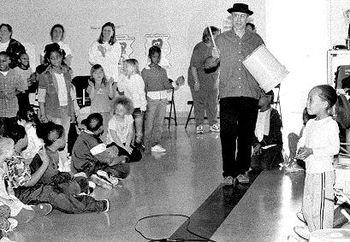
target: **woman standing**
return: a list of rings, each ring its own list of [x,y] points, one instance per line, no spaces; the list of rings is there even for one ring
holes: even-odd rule
[[[12,38],[12,28],[9,24],[5,24],[3,22],[0,26],[0,52],[5,51],[9,54],[11,61],[9,65],[11,69],[12,69],[19,65],[20,54],[25,52],[25,48],[21,43],[16,40]]]
[[[50,33],[50,35],[52,43],[57,43],[60,47],[65,52],[65,56],[64,63],[68,65],[69,66],[71,65],[72,57],[72,53],[70,48],[68,44],[64,43],[63,40],[65,36],[65,31],[64,27],[60,24],[56,24],[51,28]],[[43,64],[45,63],[45,57],[44,59],[45,54],[45,50],[43,50],[40,56],[40,63]]]
[[[116,42],[115,35],[115,27],[113,23],[107,21],[102,27],[101,31],[100,36],[97,41],[94,41],[90,47],[89,52],[89,61],[91,65],[100,64],[103,68],[107,77],[108,81],[111,81],[111,77],[114,82],[117,82],[119,74],[118,65],[121,55],[121,48],[120,44]]]
[[[188,72],[188,81],[191,91],[193,100],[196,125],[196,133],[201,135],[204,131],[203,123],[204,119],[204,113],[206,110],[210,127],[210,131],[215,132],[220,132],[220,128],[217,122],[218,87],[217,89],[218,72],[217,68],[207,68],[208,59],[210,61],[212,54],[213,43],[208,26],[203,32],[202,41],[195,46],[192,55]],[[221,30],[211,25],[210,29],[214,39],[220,32]]]

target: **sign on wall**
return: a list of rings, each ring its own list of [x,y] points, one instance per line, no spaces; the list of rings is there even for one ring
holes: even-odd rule
[[[120,63],[121,63],[125,60],[131,58],[131,55],[134,51],[132,47],[133,42],[134,44],[135,38],[135,37],[127,35],[128,34],[120,34],[116,36],[116,42],[118,42],[120,44],[121,48],[121,58],[119,62]]]
[[[146,34],[145,37],[146,40],[145,45],[145,53],[148,60],[148,52],[150,47],[155,45],[156,46],[160,47],[161,51],[161,59],[159,65],[167,69],[171,67],[171,65],[168,59],[167,60],[169,53],[170,55],[171,50],[168,39],[169,39],[170,35],[166,34]]]

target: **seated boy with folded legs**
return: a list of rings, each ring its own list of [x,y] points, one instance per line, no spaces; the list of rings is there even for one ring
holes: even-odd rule
[[[82,172],[93,181],[99,185],[107,188],[111,188],[118,184],[118,179],[123,179],[127,177],[130,171],[129,165],[125,163],[126,160],[124,156],[118,156],[118,150],[113,151],[109,150],[100,138],[103,132],[103,119],[101,114],[97,113],[94,113],[89,115],[84,122],[86,129],[81,132],[76,141],[73,147],[72,154],[72,168],[73,172]]]

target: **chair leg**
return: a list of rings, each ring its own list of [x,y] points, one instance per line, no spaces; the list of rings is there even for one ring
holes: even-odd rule
[[[177,126],[177,119],[176,110],[175,103],[173,100],[173,106],[174,116],[175,126]]]
[[[168,120],[168,129],[170,129],[170,125],[172,116],[172,113],[173,101],[171,101],[170,106],[170,108]]]
[[[193,103],[192,103],[189,113],[189,115],[188,115],[185,127],[186,130],[189,120],[191,119],[191,115],[193,107]]]

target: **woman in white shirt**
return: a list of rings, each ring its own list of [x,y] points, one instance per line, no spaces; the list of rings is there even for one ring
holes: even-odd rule
[[[63,26],[60,24],[56,24],[51,28],[50,33],[52,43],[57,43],[60,47],[60,49],[64,50],[65,54],[65,56],[64,63],[68,65],[69,66],[71,65],[72,57],[72,53],[70,48],[69,45],[63,42],[64,36],[65,31]],[[45,54],[45,50],[43,50],[40,56],[40,63],[43,64],[45,63],[45,57],[44,59]]]
[[[115,27],[113,23],[107,21],[102,27],[100,36],[97,41],[94,41],[90,47],[89,52],[89,63],[92,65],[99,64],[103,67],[106,76],[108,80],[112,80],[117,83],[118,79],[119,73],[118,65],[121,55],[121,48],[120,44],[116,42],[115,35]]]

